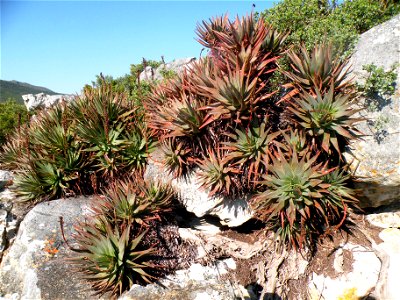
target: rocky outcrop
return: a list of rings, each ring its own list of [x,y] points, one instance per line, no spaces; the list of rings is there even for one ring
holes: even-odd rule
[[[60,231],[59,216],[63,217],[65,235],[69,236],[77,219],[85,215],[91,199],[82,197],[80,198],[63,199],[37,204],[26,216],[20,225],[16,239],[3,258],[0,267],[0,294],[11,296],[17,299],[52,299],[56,298],[67,299],[88,299],[91,295],[90,286],[82,282],[80,277],[65,260],[70,254],[70,250],[64,244]]]
[[[203,217],[207,215],[215,216],[219,218],[222,225],[233,227],[240,226],[252,218],[254,213],[249,206],[247,199],[243,198],[236,198],[234,199],[221,196],[214,196],[210,197],[208,191],[202,188],[197,179],[195,171],[186,177],[184,178],[173,178],[173,176],[167,172],[160,162],[162,159],[159,151],[156,151],[150,161],[145,174],[145,179],[158,180],[164,182],[170,182],[176,192],[181,203],[185,206],[186,210],[193,213],[198,217]]]
[[[0,170],[0,190],[3,189],[6,185],[11,183],[13,179],[13,177],[12,173],[8,171]]]
[[[42,93],[41,93],[33,95],[33,94],[22,95],[23,100],[26,107],[28,111],[33,110],[37,108],[48,108],[52,106],[57,103],[64,101],[70,101],[72,100],[76,97],[72,95],[49,95]]]
[[[8,246],[12,243],[15,238],[20,220],[19,216],[16,213],[12,212],[13,208],[13,204],[12,202],[15,198],[15,194],[7,188],[5,189],[0,189],[0,262],[2,258],[3,253]]]
[[[345,156],[347,161],[351,163],[351,169],[356,179],[355,187],[361,191],[361,207],[376,207],[400,201],[400,79],[400,49],[399,45],[400,35],[400,14],[392,19],[375,27],[361,35],[353,56],[351,60],[355,80],[360,83],[364,83],[367,73],[362,69],[364,65],[371,64],[382,67],[387,71],[395,64],[399,64],[396,69],[397,74],[396,89],[394,95],[390,97],[379,96],[375,99],[364,99],[362,104],[366,104],[368,108],[361,112],[361,116],[369,121],[359,123],[357,127],[365,135],[362,139],[351,144],[351,149]],[[368,103],[375,103],[374,107],[368,107]]]
[[[156,284],[152,284],[145,286],[134,285],[129,291],[119,298],[121,300],[175,300],[173,299],[195,300],[200,299],[215,300],[258,299],[251,290],[246,290],[243,286],[238,286],[226,280],[221,280],[221,276],[226,275],[236,269],[236,262],[232,259],[218,261],[214,266],[203,266],[200,264],[192,264],[188,270],[180,270],[169,276],[161,280]]]
[[[169,71],[171,71],[177,73],[181,72],[186,68],[190,67],[191,63],[192,63],[197,59],[193,57],[188,57],[190,58],[185,58],[177,59],[171,62],[161,64],[159,67],[155,68],[150,67],[152,66],[147,66],[143,72],[139,75],[139,79],[142,80],[161,80],[164,78],[164,74]]]

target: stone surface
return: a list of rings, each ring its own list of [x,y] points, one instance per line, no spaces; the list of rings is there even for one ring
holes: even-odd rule
[[[336,277],[334,278],[320,274],[313,273],[310,279],[309,290],[310,299],[318,299],[335,300],[339,299],[347,294],[352,294],[353,298],[347,298],[350,299],[356,299],[368,296],[374,289],[378,281],[381,267],[380,261],[372,250],[363,246],[351,244],[350,243],[343,245],[342,250],[347,250],[351,252],[353,258],[352,271],[347,273],[343,273],[339,271]],[[340,265],[340,262],[336,262],[336,265]],[[339,259],[338,255],[335,260]]]
[[[185,300],[206,300],[253,299],[257,299],[251,291],[247,291],[244,287],[237,286],[230,282],[225,280],[221,280],[221,276],[225,275],[237,267],[233,259],[228,259],[221,261],[217,261],[215,265],[211,266],[203,266],[200,264],[192,264],[189,269],[176,271],[173,275],[170,275],[156,283],[145,286],[134,285],[130,290],[119,298],[121,300],[172,300],[176,299]]]
[[[170,182],[172,186],[178,194],[178,198],[188,211],[193,213],[198,217],[202,217],[208,215],[217,216],[220,220],[221,224],[231,227],[236,227],[241,225],[252,218],[253,212],[245,199],[231,199],[220,196],[216,196],[210,197],[207,191],[202,188],[198,182],[195,171],[186,177],[177,179],[175,178],[165,170],[160,162],[161,160],[159,152],[157,151],[153,154],[145,173],[145,179],[158,180],[162,182]]]
[[[378,236],[384,241],[379,244],[379,248],[386,254],[389,259],[387,273],[385,277],[385,281],[382,290],[380,291],[380,295],[381,299],[390,300],[394,300],[399,299],[400,291],[400,286],[399,282],[400,274],[400,229],[396,228],[387,228],[382,231]]]
[[[3,189],[0,193],[0,262],[3,255],[3,253],[7,246],[11,243],[14,238],[16,234],[18,222],[18,217],[12,213],[13,204],[12,204],[11,200],[15,198],[13,193],[8,189]]]
[[[63,101],[67,101],[67,102],[72,100],[76,97],[72,95],[48,95],[43,93],[39,93],[34,95],[30,94],[22,95],[23,100],[26,107],[28,111],[33,110],[37,108],[48,108],[55,104],[60,102]]]
[[[389,204],[400,200],[400,98],[400,65],[396,69],[397,77],[395,94],[391,97],[379,99],[363,99],[367,101],[379,102],[377,109],[364,110],[359,114],[368,120],[357,125],[358,129],[365,135],[362,139],[351,144],[351,150],[345,154],[346,160],[351,163],[351,169],[357,179],[355,186],[361,193],[361,207],[376,207]],[[361,35],[353,56],[351,60],[355,80],[360,83],[364,82],[367,73],[361,69],[366,64],[374,64],[388,71],[392,65],[400,62],[400,14],[392,19],[369,30]]]
[[[0,170],[0,190],[2,189],[13,180],[13,176],[11,172],[3,170]]]
[[[82,283],[78,275],[65,260],[72,253],[64,244],[61,234],[59,222],[59,217],[62,216],[64,220],[64,229],[66,237],[69,237],[78,218],[82,217],[88,210],[89,198],[82,197],[57,200],[41,203],[34,207],[25,217],[21,224],[15,241],[3,258],[0,267],[0,294],[18,299],[54,299],[55,295],[60,299],[86,299],[91,297],[89,286]],[[53,255],[50,250],[59,251]]]
[[[400,228],[400,202],[398,203],[375,210],[373,213],[371,213],[365,216],[365,218],[371,225],[382,228]]]
[[[171,70],[177,73],[181,72],[182,71],[186,68],[190,67],[190,64],[196,60],[196,58],[192,57],[188,57],[190,58],[185,58],[177,59],[171,62],[165,64],[161,64],[160,66],[156,68],[152,68],[151,66],[147,66],[143,72],[139,75],[140,80],[161,80],[165,77],[163,77],[163,72]]]

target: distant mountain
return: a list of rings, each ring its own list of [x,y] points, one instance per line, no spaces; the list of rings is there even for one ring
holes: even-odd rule
[[[0,80],[0,102],[5,102],[7,99],[11,98],[15,99],[19,103],[23,103],[22,95],[28,94],[32,94],[45,93],[50,95],[59,94],[47,88],[32,85],[27,83],[15,81],[16,80],[10,81]]]

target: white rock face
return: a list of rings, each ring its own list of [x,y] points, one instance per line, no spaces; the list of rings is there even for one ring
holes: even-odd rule
[[[35,95],[31,94],[22,95],[23,100],[26,107],[28,111],[38,108],[45,107],[43,108],[48,108],[59,102],[63,101],[67,101],[67,102],[72,100],[76,97],[72,95],[49,95],[42,93],[40,93]]]
[[[379,236],[383,241],[383,243],[379,244],[379,248],[383,250],[389,259],[387,272],[386,277],[386,281],[382,288],[380,292],[381,299],[392,300],[399,299],[400,291],[400,286],[399,282],[400,274],[400,229],[396,228],[387,228],[382,231]]]
[[[247,291],[243,286],[238,286],[234,285],[229,282],[221,280],[221,276],[225,275],[237,268],[234,260],[230,258],[225,260],[219,261],[213,266],[203,266],[200,264],[192,264],[189,269],[183,270],[179,270],[163,279],[159,280],[159,283],[145,286],[133,285],[129,292],[123,294],[119,299],[122,300],[169,300],[176,299],[199,300],[215,300],[258,299],[251,291]]]
[[[353,75],[358,83],[364,83],[367,73],[362,69],[364,65],[373,64],[387,71],[395,64],[399,64],[396,69],[397,77],[395,94],[391,97],[371,99],[363,99],[378,104],[376,108],[360,112],[361,117],[367,118],[368,122],[361,122],[356,126],[365,135],[362,139],[351,144],[351,151],[344,156],[351,165],[351,170],[357,179],[356,186],[362,193],[360,207],[376,207],[400,201],[400,99],[400,14],[392,19],[369,30],[361,35],[353,56],[350,62],[353,67]]]
[[[185,68],[189,68],[190,66],[196,59],[195,57],[188,57],[190,58],[185,58],[177,59],[171,62],[165,64],[161,64],[160,66],[156,68],[152,68],[151,66],[147,66],[143,72],[139,75],[139,79],[142,80],[160,80],[164,79],[163,72],[171,70],[177,73],[182,72]]]
[[[348,293],[353,293],[353,297],[357,296],[361,298],[368,296],[371,291],[373,291],[378,281],[381,265],[380,261],[371,249],[368,249],[360,245],[347,244],[343,246],[343,250],[351,251],[353,258],[352,271],[348,273],[338,274],[340,276],[333,278],[319,274],[313,273],[309,284],[309,292],[311,300],[317,299],[336,300]],[[340,260],[338,255],[335,260]]]
[[[24,218],[20,225],[16,239],[3,258],[0,267],[0,291],[8,297],[12,297],[17,293],[17,299],[47,299],[55,297],[62,299],[89,299],[91,292],[88,285],[83,283],[78,275],[65,260],[69,256],[71,251],[66,247],[61,236],[59,217],[63,216],[65,236],[69,237],[78,218],[82,218],[90,203],[90,198],[76,198],[64,199],[38,204]],[[46,252],[46,247],[52,239],[52,247],[58,249],[58,253],[53,256]]]
[[[158,180],[164,182],[170,182],[172,186],[178,194],[179,199],[189,212],[194,213],[198,218],[207,215],[217,216],[220,220],[221,224],[231,227],[236,227],[241,225],[252,218],[254,213],[248,204],[247,199],[239,199],[241,198],[231,199],[220,196],[216,196],[210,197],[208,191],[204,190],[199,183],[195,172],[194,172],[185,178],[174,179],[170,174],[168,174],[161,164],[151,160],[148,165],[145,174],[145,179],[149,179]]]

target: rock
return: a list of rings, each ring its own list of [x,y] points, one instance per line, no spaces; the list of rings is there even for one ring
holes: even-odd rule
[[[178,194],[179,199],[189,212],[193,213],[198,217],[202,217],[206,215],[210,215],[217,216],[220,220],[221,224],[231,227],[236,227],[241,225],[253,217],[253,213],[249,206],[246,198],[237,198],[233,199],[220,196],[209,196],[209,192],[203,189],[199,183],[196,176],[196,172],[194,172],[186,178],[176,179],[172,180],[172,186],[174,187]]]
[[[162,80],[164,77],[163,73],[166,71],[172,71],[176,73],[182,72],[184,69],[190,67],[190,64],[196,60],[196,58],[194,57],[188,57],[190,58],[185,58],[177,59],[171,62],[165,64],[161,64],[160,66],[156,68],[152,68],[151,66],[147,66],[144,70],[139,76],[140,81],[141,80]]]
[[[119,298],[121,300],[172,300],[176,299],[187,300],[203,300],[257,299],[253,293],[240,286],[236,286],[230,282],[220,278],[236,268],[236,265],[233,259],[227,259],[222,261],[218,261],[214,266],[203,266],[200,264],[192,264],[189,269],[176,271],[173,275],[170,275],[156,283],[145,286],[133,285],[131,289]]]
[[[10,297],[14,294],[18,294],[20,299],[52,299],[56,298],[71,299],[86,299],[92,297],[90,286],[83,283],[77,274],[65,260],[72,253],[65,245],[60,232],[59,217],[62,216],[64,221],[64,231],[67,239],[70,235],[73,227],[77,220],[86,214],[91,199],[82,197],[57,200],[41,203],[34,207],[25,217],[20,226],[16,239],[1,262],[0,269],[0,291]]]
[[[0,261],[6,248],[12,241],[16,234],[17,226],[18,221],[16,216],[11,213],[13,206],[10,200],[14,198],[13,194],[8,189],[4,189],[4,190],[0,192]]]
[[[338,272],[334,278],[313,272],[309,284],[309,291],[310,299],[324,299],[328,300],[347,299],[357,299],[366,297],[373,291],[378,281],[380,272],[381,265],[380,261],[371,249],[358,245],[348,243],[344,245],[342,250],[350,250],[353,258],[352,271],[347,273]],[[344,298],[347,294],[349,298]],[[337,262],[333,264],[338,264]]]
[[[72,95],[49,95],[42,93],[40,93],[35,95],[31,94],[22,95],[23,100],[26,107],[28,111],[33,110],[37,108],[48,108],[59,102],[63,101],[67,101],[67,102],[72,100],[76,97]]]
[[[347,162],[351,163],[351,170],[356,178],[355,187],[360,190],[360,207],[376,207],[400,201],[400,134],[399,130],[400,118],[400,63],[396,69],[397,77],[395,94],[387,99],[380,99],[378,109],[363,110],[360,114],[370,121],[358,123],[357,128],[367,136],[351,144],[351,150],[345,156]],[[367,73],[361,69],[366,64],[374,64],[388,71],[392,65],[400,62],[400,51],[399,47],[400,31],[400,14],[392,19],[369,30],[361,35],[352,58],[353,75],[358,83],[363,82]],[[366,102],[372,99],[365,99]]]
[[[400,203],[398,203],[382,208],[378,209],[372,213],[367,215],[366,216],[365,218],[371,225],[382,228],[400,228]]]
[[[0,190],[2,189],[13,180],[13,176],[11,172],[2,170],[0,170]]]
[[[198,217],[202,217],[208,215],[217,216],[220,220],[221,224],[231,227],[236,227],[241,225],[253,217],[253,212],[248,204],[247,199],[236,198],[235,200],[220,196],[216,196],[210,197],[207,191],[202,188],[198,182],[196,175],[196,171],[184,178],[175,178],[165,170],[160,162],[159,151],[156,151],[153,155],[146,170],[144,177],[148,180],[158,180],[162,182],[170,182],[177,193],[180,201],[186,208],[190,212],[194,213]]]
[[[383,241],[383,243],[379,244],[379,248],[383,250],[389,259],[387,273],[385,277],[386,280],[380,293],[380,299],[384,299],[391,300],[399,299],[400,291],[399,281],[400,275],[400,229],[396,228],[387,228],[382,231],[379,236]]]

